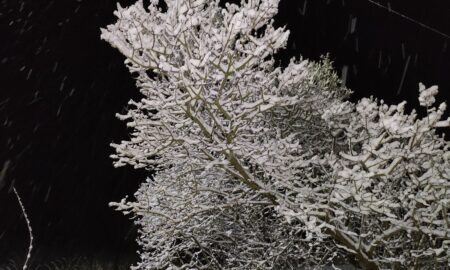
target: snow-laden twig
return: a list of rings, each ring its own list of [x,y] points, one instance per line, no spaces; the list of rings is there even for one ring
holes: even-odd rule
[[[31,253],[33,248],[33,237],[31,223],[29,219],[24,206],[22,202],[21,198],[18,193],[15,187],[13,187],[13,190],[15,194],[22,211],[24,217],[26,222],[29,234],[29,243],[27,255],[22,269],[25,270],[26,270],[28,266],[28,262],[31,257]]]

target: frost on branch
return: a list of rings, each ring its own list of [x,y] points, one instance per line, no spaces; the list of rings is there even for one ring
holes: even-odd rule
[[[447,188],[449,180],[449,159],[448,144],[434,134],[435,127],[449,126],[449,122],[440,120],[446,107],[432,108],[437,88],[421,89],[420,101],[429,111],[425,119],[403,113],[403,104],[389,107],[367,98],[355,104],[343,101],[350,92],[341,86],[327,59],[315,63],[300,59],[283,68],[274,66],[273,55],[287,43],[288,31],[272,26],[272,18],[277,12],[278,0],[243,1],[240,5],[228,4],[222,9],[217,1],[167,0],[167,11],[161,11],[154,0],[145,10],[141,1],[127,8],[117,7],[118,22],[102,30],[102,38],[123,53],[130,72],[137,75],[137,84],[143,96],[140,101],[130,101],[130,111],[118,117],[133,129],[130,140],[115,144],[115,166],[130,165],[156,172],[135,193],[136,201],[123,200],[112,204],[119,210],[135,216],[140,229],[141,261],[134,269],[294,269],[320,267],[337,262],[357,262],[365,268],[381,268],[393,266],[422,266],[431,261],[437,265],[446,264],[448,239]]]

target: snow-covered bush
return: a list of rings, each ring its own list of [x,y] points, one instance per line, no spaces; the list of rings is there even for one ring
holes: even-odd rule
[[[119,6],[116,14],[118,22],[102,30],[102,37],[125,56],[130,72],[136,75],[137,84],[143,96],[140,101],[130,101],[131,110],[118,118],[126,121],[133,130],[130,140],[115,144],[115,166],[131,165],[154,172],[135,194],[137,200],[112,203],[119,210],[135,216],[140,229],[141,261],[134,269],[296,269],[320,267],[338,262],[355,262],[366,268],[442,266],[448,264],[450,242],[447,211],[450,197],[446,190],[450,183],[450,161],[449,144],[435,134],[435,127],[449,126],[450,122],[441,120],[445,104],[436,109],[432,107],[437,89],[421,87],[420,103],[428,108],[428,116],[418,120],[415,114],[404,114],[404,103],[390,107],[367,98],[355,104],[344,101],[350,92],[341,86],[326,57],[318,63],[295,59],[285,68],[275,67],[273,55],[287,43],[288,31],[273,26],[272,18],[277,12],[278,0],[248,0],[222,8],[217,1],[195,0],[166,0],[167,10],[162,10],[154,0],[147,8],[140,1],[125,9]]]
[[[315,166],[322,168],[321,173],[314,178],[301,181],[303,191],[293,196],[290,209],[294,211],[301,209],[306,213],[317,212],[315,226],[326,228],[323,232],[332,236],[342,248],[355,255],[359,262],[368,268],[420,268],[440,268],[450,263],[450,229],[449,225],[450,217],[448,213],[450,194],[450,144],[436,134],[436,127],[450,127],[450,119],[445,121],[441,120],[446,106],[444,102],[437,108],[432,107],[437,90],[435,86],[428,89],[420,85],[420,101],[422,106],[427,106],[427,116],[419,120],[414,110],[410,115],[404,112],[405,102],[393,106],[389,106],[372,99],[363,99],[356,104],[342,103],[325,111],[323,116],[332,130],[341,130],[341,136],[332,152],[319,156]]]

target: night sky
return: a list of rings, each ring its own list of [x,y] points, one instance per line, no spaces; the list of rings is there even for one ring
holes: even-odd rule
[[[12,256],[16,258],[24,257],[28,246],[28,232],[17,201],[12,191],[13,184],[22,197],[32,224],[35,239],[34,260],[77,254],[100,254],[109,258],[134,260],[136,229],[128,218],[108,207],[108,201],[118,201],[126,195],[131,196],[147,173],[129,168],[114,169],[109,155],[114,151],[108,144],[128,138],[126,125],[114,117],[115,113],[125,111],[128,99],[140,97],[133,80],[123,64],[123,57],[100,38],[100,28],[114,22],[115,1],[99,0],[32,1],[0,0],[0,252],[0,264]],[[448,0],[411,1],[378,1],[383,5],[440,31],[445,35],[439,34],[364,0],[281,0],[279,15],[275,18],[277,26],[286,25],[291,32],[288,48],[277,56],[278,64],[285,65],[293,55],[317,60],[323,54],[329,53],[339,74],[347,74],[345,84],[355,92],[351,100],[372,95],[391,103],[407,100],[410,109],[418,106],[418,82],[429,86],[436,84],[440,86],[439,101],[450,100],[450,55],[448,46],[450,31],[450,4]],[[135,1],[119,1],[124,7]]]

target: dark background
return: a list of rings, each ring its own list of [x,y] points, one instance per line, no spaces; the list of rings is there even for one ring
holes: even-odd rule
[[[117,201],[126,195],[132,195],[147,173],[129,168],[114,169],[109,156],[114,151],[108,144],[127,138],[126,125],[114,117],[115,112],[123,112],[129,99],[140,97],[134,83],[123,64],[123,57],[106,43],[100,40],[100,28],[114,22],[115,1],[99,0],[32,1],[0,0],[0,267],[10,259],[22,260],[28,248],[28,232],[17,201],[12,192],[12,185],[16,187],[22,198],[32,224],[35,240],[31,270],[38,264],[60,257],[75,256],[101,257],[118,264],[136,260],[136,229],[128,219],[108,206],[108,202]],[[352,99],[373,95],[392,103],[407,99],[410,109],[418,106],[418,83],[422,82],[429,86],[436,84],[440,86],[439,101],[450,100],[450,69],[449,38],[438,34],[379,7],[366,0],[282,0],[276,21],[277,25],[286,25],[291,32],[288,48],[277,56],[280,64],[285,65],[291,57],[301,55],[316,60],[323,54],[329,53],[339,74],[347,69],[346,84],[355,92]],[[446,0],[399,0],[388,3],[392,9],[450,35],[450,1]],[[134,0],[119,1],[124,7]],[[378,0],[387,7],[388,1]],[[355,27],[351,32],[352,20]]]

